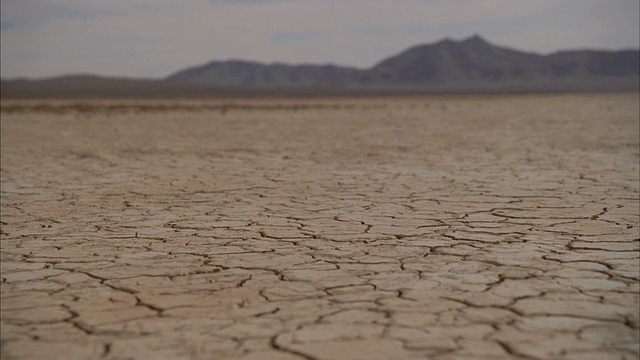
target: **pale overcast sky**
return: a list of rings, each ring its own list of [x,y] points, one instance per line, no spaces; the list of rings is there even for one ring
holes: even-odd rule
[[[308,63],[330,63],[360,67],[367,67],[410,46],[437,41],[445,37],[460,39],[477,33],[495,44],[543,53],[570,48],[626,49],[639,47],[639,0],[261,0],[1,0],[1,77],[8,78],[21,76],[38,77],[77,73],[88,73],[134,77],[163,77],[177,70],[213,60],[244,59],[265,62]]]

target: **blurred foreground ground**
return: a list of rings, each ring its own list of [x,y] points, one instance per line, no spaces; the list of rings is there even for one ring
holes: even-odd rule
[[[2,359],[639,359],[639,94],[494,97],[420,97],[416,98],[135,102],[3,101],[1,117],[1,261]]]

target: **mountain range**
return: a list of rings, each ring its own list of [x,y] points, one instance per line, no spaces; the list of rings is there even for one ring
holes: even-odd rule
[[[41,80],[2,80],[2,97],[8,97],[29,94],[64,93],[91,94],[124,93],[132,97],[147,96],[214,96],[278,93],[286,95],[291,94],[331,93],[340,94],[395,93],[551,92],[574,91],[638,91],[640,87],[640,52],[636,50],[610,51],[586,50],[566,50],[544,55],[497,46],[477,35],[460,41],[445,39],[435,43],[416,46],[381,61],[371,68],[363,69],[333,65],[292,65],[280,63],[268,64],[240,60],[216,61],[179,71],[163,79],[152,80],[120,79],[91,76],[71,76]]]

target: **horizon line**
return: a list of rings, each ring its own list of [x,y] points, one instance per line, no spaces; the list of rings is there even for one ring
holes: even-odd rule
[[[87,77],[128,80],[146,80],[150,81],[167,80],[167,78],[177,73],[191,69],[198,68],[215,63],[239,62],[270,66],[280,65],[289,66],[332,66],[362,71],[370,69],[374,67],[378,64],[403,53],[411,49],[428,46],[431,46],[446,42],[462,43],[470,40],[477,39],[481,40],[492,46],[545,57],[560,53],[569,52],[589,51],[598,52],[609,52],[613,53],[617,52],[634,51],[640,52],[640,46],[636,49],[631,47],[615,49],[606,49],[590,47],[582,47],[562,49],[546,53],[526,50],[519,48],[514,48],[493,43],[480,34],[476,34],[462,38],[457,39],[447,36],[433,42],[418,44],[408,47],[384,58],[374,63],[374,65],[369,67],[360,67],[340,64],[332,62],[316,63],[310,62],[290,63],[285,60],[279,60],[268,62],[239,58],[216,59],[195,65],[187,66],[172,72],[162,77],[141,77],[122,75],[108,75],[104,74],[83,72],[73,73],[67,73],[38,77],[21,76],[11,77],[0,77],[0,81],[42,81],[58,79],[68,77]]]

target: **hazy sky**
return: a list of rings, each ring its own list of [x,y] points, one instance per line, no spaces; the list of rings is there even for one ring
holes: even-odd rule
[[[367,67],[410,46],[439,40],[445,37],[460,39],[477,33],[496,44],[545,53],[567,48],[595,48],[608,49],[639,48],[639,0],[261,0],[1,0],[1,77],[37,77],[76,73],[145,77],[163,77],[174,71],[213,60],[244,59],[266,62],[311,63],[331,63],[361,67]]]

